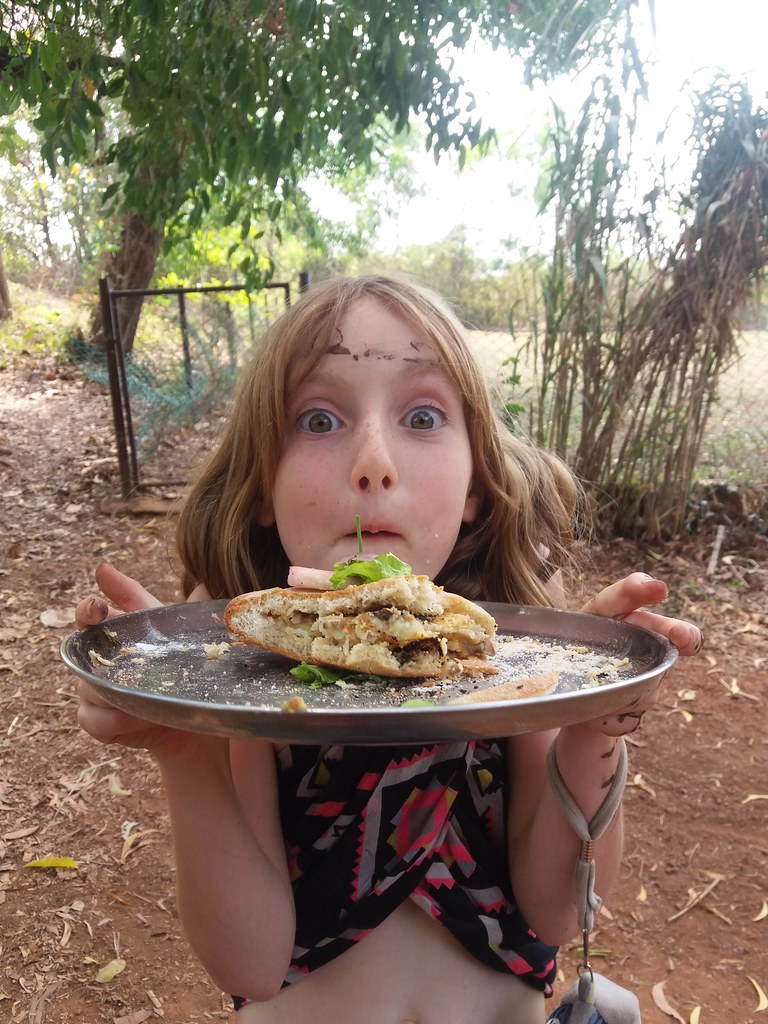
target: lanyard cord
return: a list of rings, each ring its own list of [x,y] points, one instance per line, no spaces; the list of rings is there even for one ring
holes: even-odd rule
[[[619,740],[619,757],[616,770],[608,793],[592,819],[588,823],[574,800],[561,775],[556,760],[556,738],[551,745],[547,757],[547,770],[548,780],[554,794],[569,823],[581,841],[575,876],[577,913],[583,940],[583,960],[578,973],[593,972],[589,960],[589,936],[594,926],[595,917],[602,904],[602,899],[594,890],[595,867],[593,844],[605,831],[615,816],[620,806],[627,776],[628,762],[626,743],[623,737]]]

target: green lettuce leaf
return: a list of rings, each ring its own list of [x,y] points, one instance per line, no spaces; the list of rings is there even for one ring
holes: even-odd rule
[[[290,669],[290,674],[294,676],[303,682],[309,684],[310,688],[319,688],[325,685],[333,684],[342,677],[342,672],[321,666],[301,663]]]
[[[289,670],[290,674],[308,684],[309,689],[319,689],[324,686],[333,684],[338,681],[353,682],[382,682],[382,677],[373,674],[353,672],[305,663],[301,663]]]
[[[334,571],[331,577],[331,585],[335,590],[347,586],[359,585],[387,578],[412,575],[412,567],[391,553],[376,556],[370,560],[360,560],[354,557],[344,562],[334,563]]]

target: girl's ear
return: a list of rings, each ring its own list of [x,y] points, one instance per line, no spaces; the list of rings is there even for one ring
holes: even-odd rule
[[[473,480],[468,491],[462,518],[463,523],[473,523],[476,519],[482,504],[483,496],[480,488],[476,482]]]
[[[275,518],[273,504],[271,498],[266,498],[264,502],[253,517],[257,525],[263,528],[267,528],[275,524],[276,520]]]

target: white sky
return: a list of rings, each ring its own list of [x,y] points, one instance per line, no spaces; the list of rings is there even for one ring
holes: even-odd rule
[[[645,31],[640,54],[650,57],[646,69],[650,86],[650,138],[661,128],[672,110],[684,100],[685,82],[702,69],[711,69],[698,80],[701,85],[711,81],[714,68],[721,67],[734,78],[746,76],[756,102],[763,102],[768,88],[768,63],[765,36],[759,12],[766,0],[731,0],[726,4],[712,0],[655,0],[656,37]],[[444,237],[454,226],[465,224],[469,242],[483,256],[490,259],[501,252],[500,240],[511,235],[533,244],[538,233],[531,195],[534,180],[519,167],[496,159],[458,174],[445,162],[436,167],[432,157],[425,155],[421,169],[429,194],[408,204],[396,221],[383,225],[378,246],[385,251],[417,242],[428,243]],[[541,90],[534,95],[517,85],[520,78],[508,54],[484,52],[467,57],[465,75],[472,87],[485,123],[511,138],[542,128],[549,102]],[[524,193],[516,197],[510,196],[510,176],[522,174],[529,179],[515,181]],[[568,96],[567,91],[558,96],[558,103]]]

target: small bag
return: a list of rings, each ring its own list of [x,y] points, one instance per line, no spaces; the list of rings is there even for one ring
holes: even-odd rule
[[[547,762],[548,778],[553,791],[568,820],[582,841],[576,869],[576,891],[578,915],[582,927],[583,959],[579,967],[579,977],[565,995],[562,1002],[548,1018],[547,1024],[642,1024],[639,1003],[634,994],[592,971],[589,961],[589,935],[594,925],[594,919],[603,901],[594,891],[594,862],[592,850],[593,842],[602,835],[619,808],[627,774],[627,760],[626,745],[622,737],[619,761],[613,783],[603,803],[591,821],[587,823],[567,788],[557,766],[554,741],[549,750]]]
[[[636,996],[602,976],[592,973],[581,976],[567,992],[562,1002],[547,1020],[547,1024],[641,1024],[640,1006]]]

